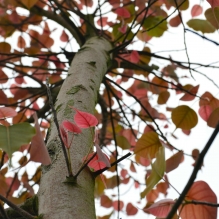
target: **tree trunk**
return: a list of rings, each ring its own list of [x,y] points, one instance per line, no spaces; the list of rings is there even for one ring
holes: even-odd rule
[[[77,185],[63,183],[68,175],[66,163],[61,149],[61,145],[54,122],[52,121],[47,145],[52,161],[52,165],[43,168],[39,192],[38,191],[39,201],[39,214],[43,214],[45,219],[95,219],[94,192],[94,179],[92,176],[90,171],[86,168],[81,172],[77,179]],[[73,120],[74,111],[68,106],[73,106],[78,109],[86,112],[93,113],[95,108],[100,84],[107,70],[108,66],[111,61],[108,51],[112,50],[110,43],[101,37],[94,37],[89,39],[79,51],[74,58],[68,74],[62,86],[56,101],[55,107],[59,124],[65,119]],[[71,158],[73,173],[74,175],[81,165],[83,157],[85,157],[88,152],[92,142],[91,134],[89,129],[84,129],[81,135],[75,136],[71,148]]]

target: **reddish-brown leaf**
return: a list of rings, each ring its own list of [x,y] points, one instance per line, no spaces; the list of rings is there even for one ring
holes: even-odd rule
[[[8,103],[8,100],[6,94],[5,95],[4,91],[0,90],[0,105],[4,105]]]
[[[166,218],[172,207],[175,202],[174,200],[170,199],[164,199],[162,200],[157,202],[153,204],[148,208],[144,209],[144,211],[152,214],[155,216],[159,217],[160,218]]]
[[[97,21],[97,23],[100,27],[101,25],[102,23],[102,27],[103,27],[107,25],[108,17],[100,17]]]
[[[113,201],[113,208],[117,211],[121,211],[124,206],[124,202],[120,200],[119,201],[115,200],[117,201]]]
[[[130,60],[133,64],[134,62],[135,64],[139,62],[139,55],[138,51],[134,50],[133,50],[130,55]]]
[[[17,46],[20,48],[22,48],[22,49],[26,47],[26,43],[23,37],[20,35],[18,38]]]
[[[36,135],[32,138],[31,145],[29,153],[30,153],[30,160],[37,162],[39,162],[45,165],[47,165],[51,164],[51,160],[46,147],[45,144],[44,140],[41,133],[39,124],[38,123],[38,119],[36,113],[33,116],[35,121]]]
[[[183,151],[179,151],[168,159],[166,161],[166,173],[168,173],[173,170],[177,168],[182,161],[184,154],[183,156]]]
[[[62,33],[60,37],[60,40],[63,42],[68,42],[69,41],[69,37],[67,33],[66,33],[64,29],[63,29]]]
[[[115,13],[119,16],[123,18],[129,18],[131,15],[129,11],[125,8],[124,7],[122,8],[117,8],[115,11]]]
[[[196,96],[195,95],[197,94],[199,87],[199,85],[198,85],[194,87],[190,87],[192,88],[188,89],[189,93],[186,93],[179,99],[185,101],[189,101],[193,100]]]
[[[168,190],[169,186],[168,182],[164,181],[166,182],[162,182],[158,183],[156,187],[157,187],[157,191],[160,193],[163,193],[166,197],[167,193],[167,188]]]
[[[170,26],[174,27],[178,27],[181,23],[182,22],[179,16],[180,15],[176,15],[176,16],[170,19],[169,24]]]
[[[112,201],[108,196],[104,195],[102,195],[100,199],[100,203],[102,207],[103,205],[103,207],[108,208],[112,207]]]
[[[216,108],[210,115],[208,118],[207,123],[207,125],[213,128],[215,128],[219,121],[219,108]]]
[[[137,214],[138,210],[135,206],[132,205],[132,203],[128,203],[126,207],[126,211],[128,216],[131,216]]]
[[[210,4],[212,8],[217,7],[219,6],[219,0],[207,0],[209,4]]]
[[[8,78],[7,73],[6,75],[2,68],[0,68],[0,84],[3,84],[7,82],[8,80]]]
[[[17,113],[13,108],[7,107],[0,107],[0,119],[11,117],[13,117],[17,115]]]
[[[199,204],[196,205],[192,204],[185,204],[181,212],[180,216],[182,219],[186,219],[190,218],[195,219],[216,219],[217,217],[217,208],[215,208],[210,206]],[[194,182],[192,186],[186,196],[186,200],[188,201],[192,201],[193,200],[216,204],[217,202],[217,198],[215,194],[206,182],[202,181],[196,181],[198,182]]]
[[[157,190],[155,189],[153,189],[149,192],[148,193],[146,196],[147,203],[152,203],[158,198],[159,194]]]

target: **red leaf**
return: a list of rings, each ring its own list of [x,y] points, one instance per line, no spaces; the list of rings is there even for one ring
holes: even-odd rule
[[[69,40],[69,38],[66,32],[64,31],[66,30],[63,30],[61,36],[60,35],[60,40],[63,42],[68,42]]]
[[[46,147],[41,133],[39,124],[38,123],[38,119],[36,113],[34,113],[33,116],[35,121],[36,135],[32,138],[31,145],[29,153],[30,153],[30,160],[33,161],[42,163],[43,165],[47,165],[51,164],[51,160],[50,158]]]
[[[201,13],[202,15],[203,8],[199,5],[196,4],[192,7],[191,12],[192,17],[195,17],[200,15]]]
[[[126,169],[122,169],[120,173],[121,176],[124,180],[128,174],[128,171]]]
[[[133,50],[130,55],[130,61],[133,63],[138,63],[139,61],[139,53],[137,51]]]
[[[124,34],[125,32],[126,34],[127,28],[128,26],[125,24],[118,28],[119,31]]]
[[[98,157],[98,161],[103,162],[105,163],[106,167],[111,167],[111,165],[109,161],[109,159],[106,155],[106,154],[103,153],[101,149],[98,145],[95,145]]]
[[[17,115],[17,113],[13,108],[7,107],[0,107],[0,119],[6,118],[9,117],[13,117]]]
[[[121,211],[124,206],[124,205],[123,201],[113,201],[113,206],[116,211]]]
[[[20,48],[25,48],[26,47],[26,43],[23,37],[21,36],[19,36],[18,39],[17,46]]]
[[[63,126],[66,130],[67,131],[75,133],[81,133],[81,130],[78,126],[71,122],[67,120],[64,120],[62,123]]]
[[[211,207],[212,206],[203,205],[185,204],[181,212],[180,217],[183,219],[189,219],[187,218],[196,219],[216,219],[217,217],[217,208]],[[206,202],[208,203],[212,203],[216,204],[217,202],[217,198],[215,194],[211,189],[207,183],[203,181],[196,181],[198,182],[194,182],[192,186],[186,196],[186,200],[189,201],[193,200]]]
[[[103,27],[107,25],[108,17],[101,17],[97,20],[97,24],[100,26],[103,26]],[[101,24],[102,24],[103,25],[101,25]]]
[[[166,218],[173,205],[175,202],[174,200],[170,199],[164,199],[162,200],[157,202],[153,204],[148,208],[144,209],[144,211],[152,214],[157,217],[162,218]]]
[[[135,206],[132,205],[132,203],[128,203],[126,207],[126,211],[128,216],[129,216],[137,214],[138,210]]]
[[[170,22],[169,20],[169,25],[173,27],[177,27],[181,24],[181,20],[179,16],[179,15],[174,16],[176,17],[171,18]]]
[[[74,115],[74,119],[77,125],[81,128],[87,128],[96,126],[98,123],[98,122],[97,118],[93,115],[89,113],[77,110],[76,108],[70,107],[73,108],[75,111],[76,109],[76,114]]]
[[[208,105],[204,105],[200,107],[198,111],[199,114],[201,118],[205,121],[207,121],[212,112],[212,110],[210,106]]]
[[[108,196],[104,195],[102,195],[100,199],[100,203],[102,207],[103,205],[103,207],[108,208],[112,207],[112,201]]]
[[[217,7],[219,6],[219,0],[208,0],[206,1],[210,4],[212,8]]]
[[[105,162],[101,161],[99,161],[99,158],[97,153],[92,160],[88,163],[88,166],[91,170],[92,171],[94,172],[101,169],[105,168],[106,166]],[[94,152],[88,155],[87,160],[88,160],[93,156]],[[107,159],[108,159],[107,155],[105,155]]]
[[[182,130],[182,132],[186,135],[190,135],[191,131],[192,130]]]
[[[129,18],[131,15],[129,11],[125,8],[117,8],[115,11],[115,13],[119,16],[123,18]]]
[[[0,104],[3,105],[7,104],[8,102],[8,100],[6,95],[1,89],[0,91]]]

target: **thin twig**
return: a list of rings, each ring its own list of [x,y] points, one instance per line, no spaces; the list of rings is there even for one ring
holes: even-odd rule
[[[0,195],[0,200],[1,200],[6,203],[6,204],[12,208],[22,216],[26,219],[36,219],[36,217],[30,214],[24,210],[20,208],[14,204],[6,198],[4,196]]]
[[[88,164],[96,155],[96,151],[84,164],[84,165],[81,166],[81,167],[75,175],[74,177],[76,180],[77,177],[80,173]]]
[[[3,218],[4,219],[9,219],[9,218],[2,205],[1,203],[0,205],[0,214]]]
[[[62,140],[60,132],[59,125],[57,117],[57,114],[55,109],[53,103],[51,92],[50,90],[48,78],[46,80],[47,91],[50,105],[50,107],[51,107],[54,119],[54,122],[56,126],[59,138],[60,138],[62,149],[65,159],[68,171],[69,176],[73,176],[72,175],[69,165],[68,158],[64,143]]]
[[[132,155],[130,152],[128,153],[117,160],[112,163],[111,162],[111,167],[106,167],[102,169],[95,172],[94,175],[96,177],[101,174],[105,171],[117,164],[121,162],[123,160]]]
[[[188,202],[188,204],[202,205],[206,205],[212,207],[219,207],[219,203],[212,203],[199,201],[195,200],[191,200],[193,201]]]

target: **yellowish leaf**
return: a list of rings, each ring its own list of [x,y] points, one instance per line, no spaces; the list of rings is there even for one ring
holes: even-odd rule
[[[179,106],[174,109],[173,109],[171,117],[174,124],[175,124],[177,130],[178,127],[179,128],[187,130],[189,130],[196,126],[198,121],[198,118],[196,112],[191,108],[186,105],[183,105]]]
[[[134,154],[139,153],[138,155],[142,157],[153,159],[155,156],[157,152],[162,145],[158,137],[158,134],[155,132],[146,132],[148,133],[144,133],[138,141],[137,141],[135,149],[134,150]]]
[[[35,5],[38,1],[39,0],[21,0],[22,4],[28,9],[29,9]]]

